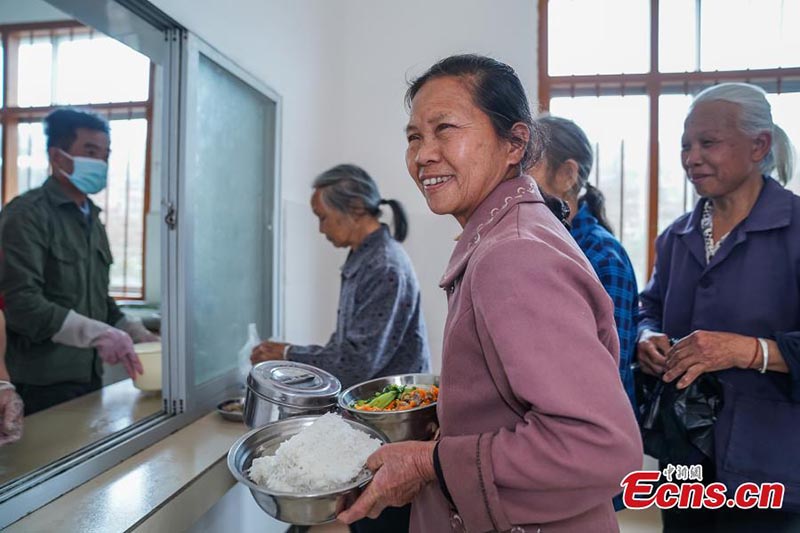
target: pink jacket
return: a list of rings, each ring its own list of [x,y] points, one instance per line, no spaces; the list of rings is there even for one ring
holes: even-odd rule
[[[533,180],[526,176],[502,182],[473,213],[454,251],[441,285],[448,292],[448,314],[445,328],[438,414],[441,428],[439,458],[446,485],[456,506],[453,510],[436,483],[428,485],[414,502],[410,529],[415,532],[489,531],[562,532],[598,533],[619,531],[611,499],[620,489],[620,481],[629,472],[642,467],[642,447],[636,422],[620,380],[617,365],[619,348],[611,300],[572,237],[547,208]]]

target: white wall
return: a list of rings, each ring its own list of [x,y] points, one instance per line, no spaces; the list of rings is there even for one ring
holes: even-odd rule
[[[405,0],[401,2],[371,2],[363,0],[241,0],[232,4],[210,0],[152,0],[156,5],[283,95],[282,177],[285,220],[285,319],[287,340],[294,342],[324,342],[334,326],[339,283],[339,265],[345,260],[345,252],[334,250],[317,232],[316,221],[307,205],[312,177],[328,167],[344,161],[362,165],[375,177],[384,197],[403,201],[410,216],[410,236],[406,245],[423,287],[423,303],[437,371],[446,309],[445,294],[437,287],[460,227],[451,219],[430,214],[422,197],[407,174],[404,163],[405,138],[402,131],[408,118],[402,103],[407,79],[419,74],[438,59],[454,53],[469,52],[487,53],[514,66],[532,96],[536,81],[536,3],[529,0]]]

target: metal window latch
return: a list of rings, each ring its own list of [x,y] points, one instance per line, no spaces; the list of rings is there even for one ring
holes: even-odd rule
[[[176,226],[177,222],[177,212],[175,207],[173,203],[168,201],[162,200],[162,204],[166,211],[164,218],[165,223],[167,224],[170,230],[174,230]]]

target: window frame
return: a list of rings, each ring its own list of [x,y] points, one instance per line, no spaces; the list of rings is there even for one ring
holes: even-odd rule
[[[717,71],[659,72],[659,0],[650,0],[650,55],[650,67],[648,72],[637,74],[607,74],[550,76],[548,70],[548,0],[538,0],[538,107],[543,111],[549,110],[551,98],[565,96],[595,96],[636,94],[649,96],[648,157],[647,274],[649,278],[655,261],[655,241],[658,235],[659,181],[659,96],[670,94],[693,95],[710,86],[723,82],[740,82],[755,83],[764,87],[775,88],[775,92],[800,92],[800,68],[786,68],[730,70]],[[700,38],[699,22],[695,30],[697,39]],[[696,8],[699,12],[701,0],[697,0]]]
[[[186,141],[189,124],[187,105],[193,89],[189,66],[193,55],[202,52],[231,73],[275,102],[273,170],[273,209],[268,229],[273,233],[272,253],[274,264],[272,275],[266,282],[271,283],[273,329],[282,334],[283,287],[278,283],[282,276],[282,248],[281,151],[283,102],[280,94],[193,34],[148,2],[128,0],[46,0],[52,5],[150,57],[152,66],[158,65],[157,76],[151,76],[150,95],[158,94],[156,119],[160,139],[158,147],[162,163],[158,172],[161,193],[152,197],[160,200],[160,223],[162,327],[162,393],[163,411],[152,415],[120,431],[2,486],[0,493],[0,529],[10,524],[209,413],[210,407],[227,396],[240,393],[239,382],[233,386],[232,373],[195,386],[192,379],[190,344],[184,323],[186,306],[191,305],[180,268],[185,261],[185,212],[182,206],[183,188],[188,186],[186,174],[187,160],[193,147]]]
[[[19,194],[17,156],[19,152],[17,142],[19,124],[39,121],[63,105],[21,107],[17,104],[10,105],[16,99],[18,78],[17,73],[17,49],[24,37],[20,35],[26,33],[33,37],[81,34],[94,35],[95,30],[75,20],[54,21],[0,25],[0,39],[2,43],[3,64],[2,75],[2,107],[0,111],[0,126],[2,130],[0,173],[0,201],[3,207]],[[150,60],[148,98],[143,101],[90,104],[78,104],[77,107],[94,112],[109,120],[138,118],[146,120],[144,187],[144,197],[142,217],[142,259],[141,294],[129,293],[126,285],[122,285],[122,293],[114,297],[119,300],[145,301],[147,277],[145,265],[147,260],[146,221],[150,207],[152,132],[155,73],[155,64]]]

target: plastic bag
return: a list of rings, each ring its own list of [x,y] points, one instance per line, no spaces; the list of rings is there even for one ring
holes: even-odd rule
[[[651,397],[642,406],[641,428],[645,452],[663,462],[681,464],[693,464],[714,456],[714,425],[722,405],[722,387],[714,374],[703,374],[685,389],[678,390],[673,383],[665,384],[660,379],[653,389]]]
[[[245,383],[251,367],[250,357],[253,349],[261,343],[260,338],[257,331],[256,324],[250,323],[248,326],[248,334],[247,339],[243,346],[240,349],[238,353],[239,379],[242,383]]]

